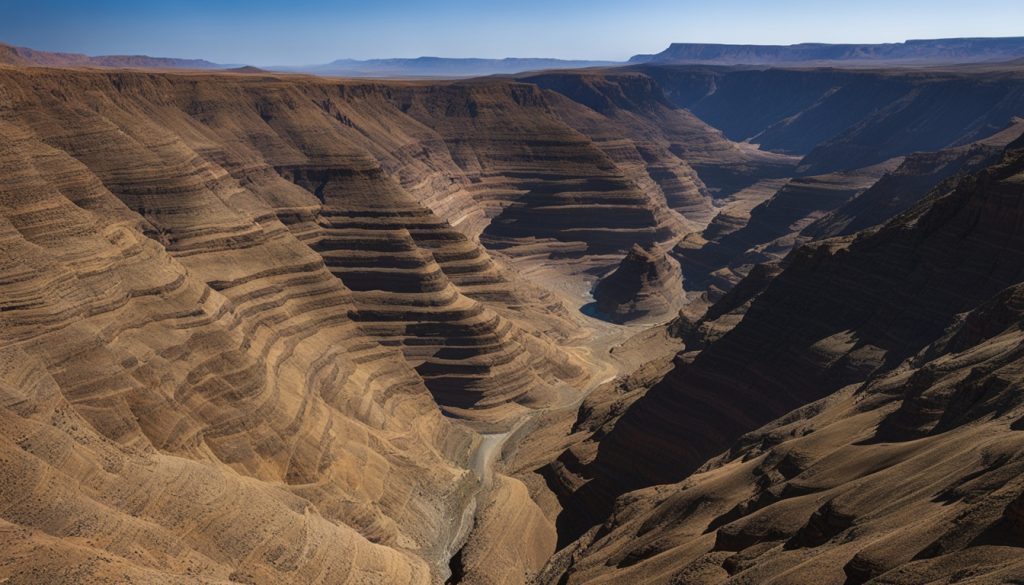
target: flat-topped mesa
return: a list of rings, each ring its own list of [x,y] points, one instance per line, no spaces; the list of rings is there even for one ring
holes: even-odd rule
[[[42,51],[0,43],[0,65],[9,65],[43,67],[84,67],[157,69],[216,69],[224,66],[201,59],[188,59],[157,57],[142,55],[114,55],[92,56],[76,53],[65,53]]]
[[[666,251],[656,246],[634,245],[615,270],[598,281],[593,292],[599,315],[613,322],[622,323],[641,319],[650,320],[671,315],[686,302],[681,269],[679,263],[668,255]]]
[[[637,55],[629,59],[630,63],[743,65],[779,65],[805,63],[858,65],[883,64],[920,65],[954,63],[994,62],[1018,57],[1024,48],[1024,37],[998,37],[994,38],[957,38],[908,40],[904,42],[864,44],[803,43],[788,45],[726,44],[702,43],[673,43],[661,53],[650,55]]]

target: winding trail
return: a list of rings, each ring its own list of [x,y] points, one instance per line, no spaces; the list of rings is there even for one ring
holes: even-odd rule
[[[587,315],[587,321],[591,327],[593,334],[588,343],[574,348],[582,353],[579,357],[591,366],[591,382],[581,390],[566,385],[561,388],[562,395],[560,403],[525,414],[506,431],[499,433],[480,433],[482,439],[470,459],[469,468],[478,478],[477,486],[464,507],[444,549],[442,572],[446,584],[459,582],[451,579],[451,563],[467,543],[472,532],[477,514],[486,503],[481,497],[488,494],[493,482],[495,469],[509,440],[522,438],[517,433],[520,429],[541,415],[572,409],[577,410],[588,396],[603,385],[613,381],[626,372],[626,365],[611,355],[611,350],[641,331],[665,325],[671,319],[658,323],[612,324]],[[577,310],[593,299],[588,291],[575,300]]]
[[[609,360],[597,363],[589,359],[585,360],[601,372],[610,372],[600,380],[592,382],[583,390],[564,389],[563,395],[566,400],[563,404],[532,412],[522,417],[510,428],[504,432],[480,433],[481,440],[469,461],[469,468],[477,478],[477,487],[463,509],[458,525],[444,548],[442,573],[445,583],[454,583],[451,570],[452,560],[467,543],[472,532],[477,510],[482,506],[480,498],[488,493],[494,482],[495,468],[508,440],[524,425],[542,414],[571,409],[578,409],[594,390],[618,377],[618,370]]]

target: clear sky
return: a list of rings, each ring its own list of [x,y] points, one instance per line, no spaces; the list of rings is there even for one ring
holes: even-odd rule
[[[425,55],[453,57],[546,57],[623,60],[634,54],[658,52],[674,41],[783,44],[809,41],[832,42],[878,42],[958,36],[1024,36],[1024,0],[513,0],[495,1],[439,0],[431,2],[407,0],[294,0],[286,3],[263,0],[181,0],[174,2],[147,0],[0,0],[0,41],[44,50],[101,54],[140,54],[207,59],[221,63],[271,65],[323,63],[339,58],[413,57]]]

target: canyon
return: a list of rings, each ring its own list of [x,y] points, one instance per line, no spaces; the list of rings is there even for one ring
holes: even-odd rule
[[[0,52],[0,580],[7,583],[323,583],[470,584],[1013,583],[1024,577],[1024,69],[1018,64],[914,68],[721,67],[639,59],[631,66],[554,70],[459,80],[357,80],[152,61],[51,59],[19,49]]]

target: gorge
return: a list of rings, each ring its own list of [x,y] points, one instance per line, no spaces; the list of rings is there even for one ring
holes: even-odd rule
[[[269,72],[171,69],[159,64],[26,63],[23,55],[0,64],[0,583],[326,583],[465,584],[1016,583],[1024,576],[1024,68],[1018,63],[923,67],[731,67],[642,61],[629,65],[459,79],[355,80]]]

